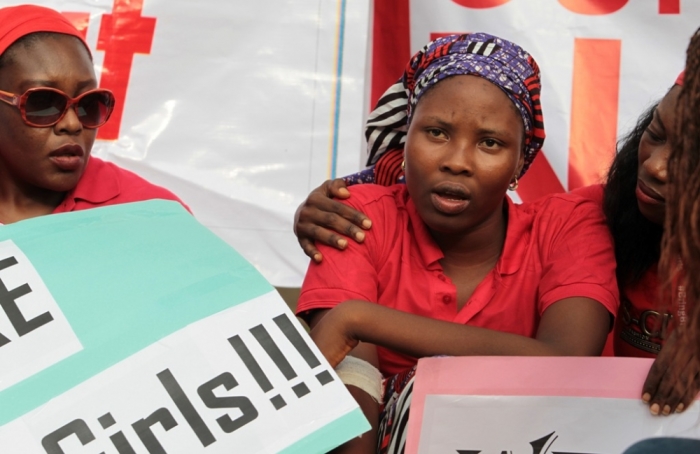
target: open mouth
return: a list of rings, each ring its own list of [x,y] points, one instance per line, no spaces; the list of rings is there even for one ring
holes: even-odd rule
[[[465,188],[460,185],[442,185],[431,192],[431,200],[436,210],[442,213],[450,215],[458,214],[466,210],[470,202],[470,194]]]

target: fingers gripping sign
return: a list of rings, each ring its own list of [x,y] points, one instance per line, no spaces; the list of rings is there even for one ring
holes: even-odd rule
[[[690,349],[681,348],[682,344],[674,332],[669,339],[652,365],[644,384],[642,392],[642,400],[650,406],[651,413],[655,415],[668,415],[674,412],[682,412],[687,408],[700,390],[700,368],[697,361],[693,357]]]

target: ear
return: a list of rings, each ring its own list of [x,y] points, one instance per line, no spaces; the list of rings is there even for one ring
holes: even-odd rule
[[[521,151],[519,155],[518,162],[514,176],[515,176],[519,177],[521,173],[524,166],[525,160],[525,154],[524,149]]]

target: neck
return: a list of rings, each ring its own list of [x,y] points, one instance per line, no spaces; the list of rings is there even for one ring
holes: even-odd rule
[[[66,193],[53,191],[25,184],[20,184],[12,178],[6,178],[6,175],[0,175],[0,223],[4,224],[8,224],[30,218],[52,213],[57,206],[63,201]]]
[[[501,254],[505,240],[507,224],[507,206],[505,201],[502,209],[496,210],[493,214],[479,224],[470,228],[466,231],[455,234],[448,234],[431,231],[432,236],[444,254],[442,261],[443,266],[448,265],[457,266],[464,268],[487,266],[494,266]]]

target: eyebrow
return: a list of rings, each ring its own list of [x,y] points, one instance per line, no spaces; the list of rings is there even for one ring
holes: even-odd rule
[[[452,127],[452,123],[446,121],[439,117],[435,116],[428,116],[427,115],[426,120],[432,121],[438,123],[440,126],[445,127]]]

